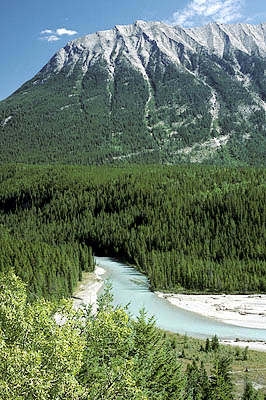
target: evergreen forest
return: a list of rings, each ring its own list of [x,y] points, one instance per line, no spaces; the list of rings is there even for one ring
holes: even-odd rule
[[[13,268],[15,273],[26,282],[29,295],[51,299],[68,297],[72,292],[83,271],[92,271],[94,267],[93,254],[118,257],[135,266],[149,278],[150,288],[175,292],[228,293],[239,293],[266,292],[266,190],[266,173],[264,168],[233,168],[202,166],[157,166],[93,167],[9,165],[1,166],[0,185],[0,214],[1,234],[0,270],[4,271]]]
[[[179,59],[177,64],[159,50],[157,45],[153,46],[147,66],[145,80],[142,72],[134,67],[122,51],[114,63],[114,74],[110,80],[110,66],[103,55],[98,57],[84,75],[82,53],[79,48],[74,48],[78,55],[78,61],[73,64],[72,54],[68,46],[65,51],[70,52],[69,61],[58,74],[55,57],[35,76],[23,85],[12,95],[0,103],[0,163],[13,162],[39,164],[113,165],[117,162],[155,164],[203,163],[212,165],[243,166],[266,166],[266,142],[265,111],[262,105],[265,99],[266,87],[264,74],[266,63],[264,58],[238,51],[226,58],[221,58],[213,54],[186,49],[180,44],[176,49]],[[239,78],[239,69],[249,84],[247,88]]]

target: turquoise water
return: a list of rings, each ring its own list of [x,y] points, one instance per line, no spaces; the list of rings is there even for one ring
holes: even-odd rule
[[[192,312],[186,311],[174,306],[164,299],[160,298],[148,289],[148,284],[147,279],[143,274],[139,273],[136,269],[111,258],[105,257],[95,257],[97,264],[105,269],[106,272],[104,276],[105,279],[109,278],[112,284],[114,299],[114,305],[119,305],[126,306],[128,303],[128,309],[133,316],[136,316],[141,308],[145,308],[148,316],[154,316],[159,327],[163,329],[195,337],[211,337],[216,334],[220,339],[233,339],[237,338],[241,339],[266,340],[266,329],[254,329],[241,327],[223,323],[210,318],[204,317]]]

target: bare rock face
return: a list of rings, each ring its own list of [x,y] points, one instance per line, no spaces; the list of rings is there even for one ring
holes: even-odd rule
[[[85,73],[91,64],[101,57],[105,59],[111,72],[116,59],[122,55],[133,65],[142,71],[148,64],[149,58],[155,46],[166,56],[174,62],[180,63],[179,51],[181,45],[186,51],[199,52],[206,52],[222,57],[229,54],[233,54],[238,50],[250,56],[257,55],[262,57],[266,57],[266,23],[257,26],[249,24],[233,24],[231,25],[212,23],[202,27],[185,29],[179,26],[169,26],[162,22],[152,22],[136,21],[135,24],[126,26],[116,26],[111,30],[98,32],[69,42],[67,46],[59,51],[47,65],[43,72],[50,69],[58,73],[62,68],[68,64],[75,65],[78,60],[82,59],[82,65]]]
[[[221,57],[230,52],[232,53],[237,50],[242,51],[250,56],[257,55],[265,57],[266,53],[265,29],[266,25],[265,23],[257,26],[249,24],[234,24],[230,25],[224,24],[211,23],[199,28],[187,29],[189,35],[190,35],[197,41],[211,52],[211,51]]]
[[[56,159],[72,160],[78,152],[83,162],[99,161],[100,156],[101,162],[146,160],[175,163],[180,161],[226,163],[265,163],[266,132],[265,128],[266,92],[266,25],[235,24],[231,25],[212,23],[202,27],[185,29],[179,26],[170,26],[160,22],[136,21],[133,25],[116,26],[111,30],[99,32],[71,41],[56,53],[48,63],[31,81],[27,82],[7,101],[0,104],[0,127],[3,131],[2,139],[18,132],[23,121],[27,123],[30,142],[39,143],[46,143],[45,152]],[[34,107],[34,114],[28,111]],[[49,147],[45,137],[49,137]],[[63,148],[55,151],[54,147]]]
[[[69,42],[65,48],[59,50],[52,59],[42,71],[43,72],[49,71],[58,72],[67,65],[72,65],[72,69],[78,61],[82,60],[83,71],[86,72],[90,65],[102,57],[106,60],[110,72],[113,71],[115,60],[123,55],[130,63],[141,71],[147,67],[151,55],[155,47],[173,62],[180,63],[180,48],[183,48],[185,52],[205,52],[222,57],[234,54],[235,51],[240,51],[247,55],[252,56],[256,55],[262,57],[266,57],[266,23],[257,26],[249,24],[235,24],[231,25],[212,23],[202,27],[185,29],[178,26],[169,26],[162,22],[152,22],[136,21],[135,24],[126,26],[116,26],[111,30],[103,31],[88,35]]]

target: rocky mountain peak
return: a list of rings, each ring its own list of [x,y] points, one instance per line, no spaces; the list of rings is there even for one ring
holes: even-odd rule
[[[237,24],[230,24],[210,23],[202,27],[188,28],[183,28],[179,26],[171,26],[161,22],[146,22],[138,19],[133,25],[116,25],[112,30],[101,31],[73,40],[57,53],[42,72],[51,72],[52,69],[57,73],[65,66],[70,63],[75,64],[82,57],[84,73],[86,72],[89,65],[94,62],[95,58],[102,57],[112,66],[117,56],[123,53],[126,58],[135,65],[136,68],[143,70],[143,60],[147,59],[152,47],[156,45],[165,56],[179,63],[178,48],[182,45],[189,51],[204,51],[222,57],[234,51],[238,50],[249,55],[257,55],[262,57],[266,57],[266,24],[257,25],[245,24],[241,23]]]
[[[0,109],[0,128],[3,132],[0,141],[15,134],[11,147],[18,142],[16,132],[20,132],[22,121],[32,130],[34,147],[37,143],[45,143],[44,154],[50,146],[52,159],[56,148],[68,149],[70,159],[74,158],[75,150],[84,158],[90,160],[135,160],[141,157],[154,161],[162,160],[171,163],[182,161],[199,162],[214,160],[213,162],[247,160],[252,163],[261,160],[266,163],[266,133],[265,122],[266,100],[266,25],[211,23],[203,27],[186,28],[168,25],[163,22],[147,22],[139,20],[130,25],[117,25],[112,29],[93,33],[71,41],[56,53],[44,68],[31,80],[23,85]],[[41,137],[35,141],[36,131]],[[60,156],[63,161],[65,156]]]

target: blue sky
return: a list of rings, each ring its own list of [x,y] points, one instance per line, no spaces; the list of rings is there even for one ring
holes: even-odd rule
[[[47,63],[54,53],[66,44],[69,40],[101,30],[111,29],[115,25],[131,24],[138,19],[149,21],[164,21],[170,24],[179,24],[185,27],[198,26],[213,21],[227,23],[244,22],[258,24],[266,21],[266,5],[265,0],[136,0],[128,2],[123,0],[3,0],[1,4],[0,25],[1,44],[0,81],[0,101],[12,93],[26,81],[30,79]]]

